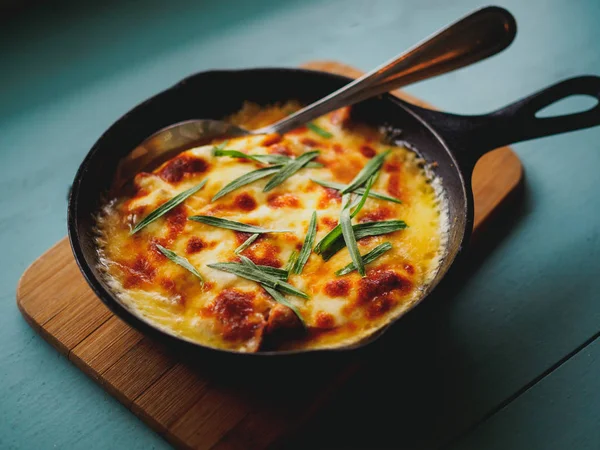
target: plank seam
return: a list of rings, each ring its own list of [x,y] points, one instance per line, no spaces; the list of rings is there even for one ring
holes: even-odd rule
[[[69,350],[67,356],[70,361],[71,354],[74,349],[81,343],[93,334],[109,320],[112,316],[112,314],[110,314],[106,319],[99,324],[77,343],[72,346]]]
[[[546,369],[533,379],[497,405],[470,426],[463,432],[439,448],[450,448],[456,444],[478,428],[484,423],[509,405],[563,365],[569,360],[575,356],[595,341],[600,338],[600,330],[582,343]]]

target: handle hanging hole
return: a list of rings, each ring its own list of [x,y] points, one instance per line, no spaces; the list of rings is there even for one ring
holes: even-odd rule
[[[576,113],[586,112],[592,109],[598,105],[599,100],[593,96],[589,95],[571,95],[550,104],[535,113],[535,118],[545,118],[563,116]]]

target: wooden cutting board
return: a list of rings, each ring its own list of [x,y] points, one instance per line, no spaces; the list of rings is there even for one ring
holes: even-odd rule
[[[319,368],[288,373],[264,373],[257,376],[239,371],[225,371],[203,366],[201,361],[185,361],[128,326],[111,313],[91,291],[76,265],[67,238],[64,238],[33,263],[22,276],[17,289],[17,303],[26,320],[53,346],[171,443],[180,448],[207,449],[263,449],[277,441],[308,418],[357,368],[357,363],[336,361]],[[476,166],[473,178],[475,205],[475,229],[481,226],[518,186],[523,175],[519,158],[507,146],[484,156]],[[338,62],[309,62],[305,67],[333,72],[353,77],[361,76],[359,71]],[[398,96],[416,104],[428,105],[404,93],[396,92]]]

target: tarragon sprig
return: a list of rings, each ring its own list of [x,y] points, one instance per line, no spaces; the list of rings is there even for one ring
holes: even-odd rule
[[[161,253],[169,259],[175,263],[189,271],[199,279],[202,285],[204,284],[204,280],[202,276],[196,268],[185,258],[176,254],[176,253],[158,244],[155,245]]]
[[[152,211],[142,220],[136,224],[134,228],[130,232],[131,236],[166,213],[185,201],[185,200],[198,191],[207,183],[207,179],[205,179],[195,186],[184,191],[178,194]]]

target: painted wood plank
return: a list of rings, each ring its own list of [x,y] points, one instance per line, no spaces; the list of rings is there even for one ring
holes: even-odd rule
[[[452,450],[500,450],[509,449],[518,450],[533,449],[556,450],[572,449],[583,450],[597,450],[600,446],[600,367],[600,337],[591,343],[512,402],[473,430],[466,436],[454,443]]]
[[[119,359],[142,339],[143,335],[123,322],[115,316],[112,316],[96,330],[76,345],[71,351],[68,358],[81,369],[91,376],[103,373],[116,363]]]
[[[21,298],[27,298],[28,309],[26,315],[38,324],[44,324],[64,308],[69,305],[72,300],[68,295],[61,295],[61,290],[55,288],[48,291],[48,287],[54,284],[50,281],[56,277],[73,278],[81,276],[78,268],[69,263],[72,256],[66,237],[56,244],[30,265],[26,272],[30,275],[27,279],[27,283],[22,282],[26,279],[21,278],[17,287],[17,295]],[[52,256],[44,257],[51,254]]]
[[[90,301],[90,293],[85,291],[71,299],[69,306],[64,308],[47,322],[43,326],[46,330],[66,348],[70,350],[84,339],[89,336],[111,317],[111,312],[103,305]]]
[[[157,381],[134,400],[131,410],[158,431],[164,433],[179,418],[192,407],[209,388],[209,380],[201,377],[189,366],[182,364],[177,364],[163,374]]]
[[[129,407],[132,401],[151,386],[166,372],[176,364],[176,360],[160,345],[156,342],[144,337],[127,351],[117,362],[101,374],[103,385],[107,390],[124,404]]]

